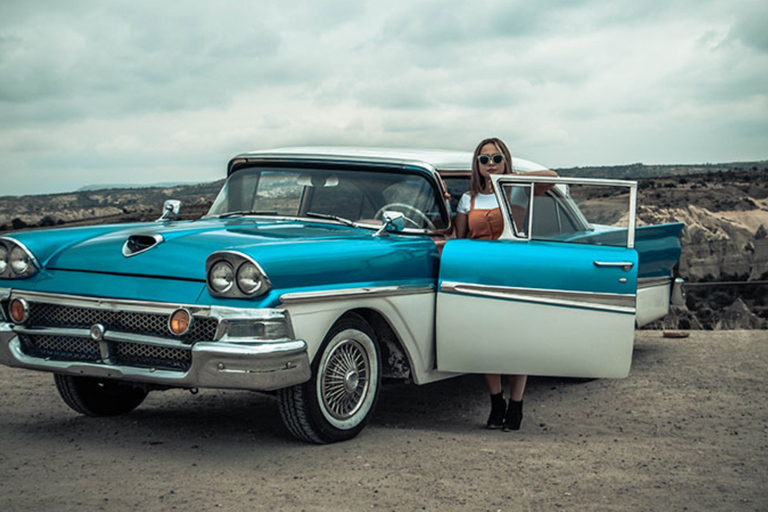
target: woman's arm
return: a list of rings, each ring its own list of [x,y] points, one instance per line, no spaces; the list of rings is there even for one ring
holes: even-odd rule
[[[543,169],[545,170],[540,170],[522,173],[519,174],[529,176],[540,176],[557,178],[558,174],[554,171],[547,169]],[[547,191],[554,187],[554,184],[536,184],[534,188],[534,195],[537,196],[543,194]]]
[[[454,232],[456,238],[467,238],[468,232],[468,216],[466,213],[462,213],[458,212],[460,213],[456,213],[454,220],[455,224],[455,228]]]

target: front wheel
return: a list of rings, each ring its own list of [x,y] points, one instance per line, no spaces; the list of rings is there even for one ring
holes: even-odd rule
[[[320,444],[342,441],[355,437],[365,426],[376,404],[380,385],[380,356],[375,334],[363,318],[355,314],[349,314],[340,319],[329,331],[313,363],[312,379],[305,383],[278,391],[279,408],[283,421],[290,432],[299,439]]]
[[[145,389],[137,387],[130,384],[107,379],[56,374],[54,376],[56,387],[61,397],[68,406],[79,413],[90,416],[111,416],[125,414],[133,410],[143,402],[149,392]]]

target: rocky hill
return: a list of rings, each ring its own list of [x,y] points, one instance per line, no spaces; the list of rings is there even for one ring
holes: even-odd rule
[[[640,223],[684,222],[686,226],[681,236],[683,251],[678,272],[687,282],[687,307],[677,309],[662,322],[655,324],[652,328],[717,329],[751,328],[768,329],[768,178],[768,162],[694,166],[646,166],[639,164],[625,166],[557,169],[562,176],[607,177],[637,180],[639,184],[638,217]],[[85,190],[66,194],[0,197],[0,233],[37,227],[144,221],[154,221],[160,214],[163,201],[170,198],[182,200],[182,219],[200,218],[209,208],[223,181],[204,184],[122,189]]]
[[[652,223],[679,221],[686,223],[680,239],[683,250],[679,268],[680,275],[690,284],[686,288],[688,307],[678,310],[664,321],[666,327],[721,329],[748,328],[768,329],[768,191],[767,168],[641,180],[638,214],[639,222]]]

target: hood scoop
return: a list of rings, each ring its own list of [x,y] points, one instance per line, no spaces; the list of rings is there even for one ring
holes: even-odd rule
[[[129,237],[123,246],[122,251],[123,256],[128,257],[134,256],[148,250],[164,241],[163,235],[158,234],[136,234]]]

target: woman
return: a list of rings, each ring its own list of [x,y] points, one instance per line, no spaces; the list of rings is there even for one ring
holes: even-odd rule
[[[490,176],[494,174],[514,174],[511,154],[504,142],[497,138],[489,138],[480,142],[474,151],[469,191],[463,194],[459,202],[455,221],[457,238],[486,239],[496,239],[501,235],[504,225],[502,214],[496,197],[493,191]],[[528,375],[509,375],[510,399],[508,406],[504,398],[501,375],[495,374],[485,374],[491,400],[491,411],[486,425],[488,429],[519,430],[523,415],[523,397]],[[530,172],[529,175],[535,175],[557,177],[556,172],[548,170]]]

